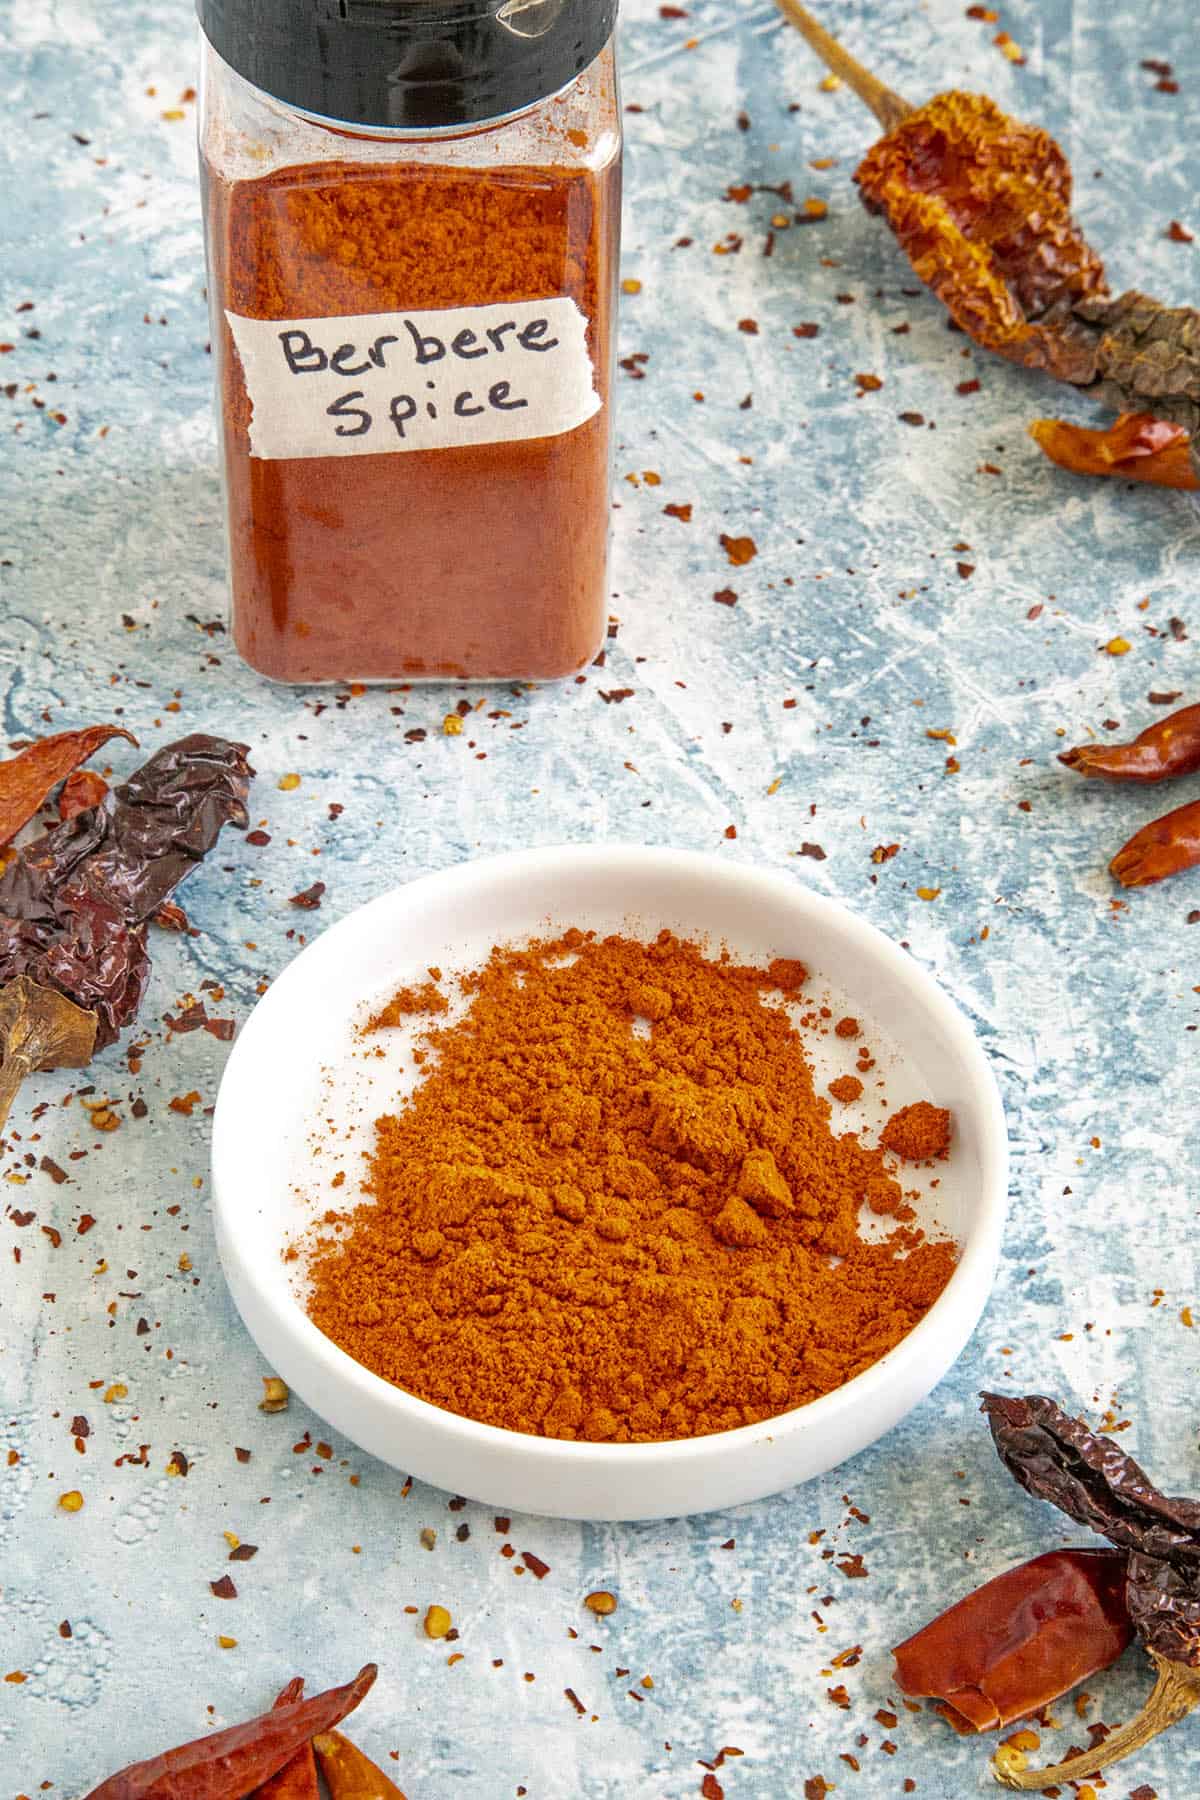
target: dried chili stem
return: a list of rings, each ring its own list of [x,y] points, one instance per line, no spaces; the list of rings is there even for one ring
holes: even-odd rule
[[[1141,1712],[1126,1725],[1110,1733],[1101,1743],[1059,1764],[1036,1769],[1020,1769],[993,1762],[993,1771],[1000,1784],[1012,1790],[1036,1791],[1074,1781],[1096,1774],[1142,1747],[1192,1712],[1200,1703],[1200,1671],[1151,1651],[1150,1655],[1156,1670],[1156,1684]]]
[[[886,132],[890,131],[913,111],[913,107],[865,68],[796,0],[776,0],[780,10],[834,74],[844,81],[874,114]]]

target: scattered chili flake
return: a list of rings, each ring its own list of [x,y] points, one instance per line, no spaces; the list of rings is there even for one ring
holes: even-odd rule
[[[293,791],[301,785],[301,776],[295,772],[289,772],[280,777],[277,784],[279,791]]]
[[[817,1775],[807,1779],[804,1784],[804,1800],[825,1800],[825,1796],[834,1791],[834,1784],[827,1783],[822,1776]]]
[[[901,847],[899,842],[887,845],[878,845],[872,850],[871,857],[872,862],[878,865],[891,860],[899,851]]]
[[[174,1096],[170,1099],[168,1104],[171,1111],[190,1117],[196,1104],[202,1099],[199,1091],[191,1090],[186,1095]]]
[[[959,382],[956,386],[956,392],[961,396],[968,396],[981,391],[981,382],[977,377]]]
[[[748,564],[757,554],[756,542],[749,536],[735,537],[722,533],[718,539],[732,566],[739,567]]]
[[[807,841],[802,843],[797,852],[799,856],[819,861],[827,860],[827,854],[819,844]]]
[[[521,1552],[525,1566],[530,1570],[540,1582],[550,1571],[550,1566],[539,1557],[529,1552]]]
[[[235,1637],[223,1635],[218,1635],[217,1640],[218,1646],[223,1649],[228,1650],[238,1647],[238,1641]]]
[[[4,1678],[5,1682],[16,1685],[25,1683],[28,1678],[24,1672],[17,1670],[5,1674]]]
[[[905,411],[897,415],[900,421],[912,427],[923,427],[926,419],[922,413],[915,411]]]
[[[728,587],[714,592],[712,598],[716,603],[731,607],[736,606],[738,597],[736,591]]]
[[[180,1449],[174,1449],[168,1459],[165,1472],[168,1476],[179,1477],[184,1477],[188,1475],[190,1465],[186,1456]]]
[[[617,1596],[608,1590],[595,1590],[586,1595],[583,1602],[584,1606],[597,1616],[608,1616],[616,1611],[618,1604]]]
[[[84,1504],[84,1496],[77,1490],[71,1490],[60,1495],[57,1505],[66,1512],[73,1513],[80,1511]]]
[[[496,1516],[494,1519],[494,1528],[497,1533],[501,1535],[507,1535],[511,1528],[511,1518],[507,1516]]]
[[[431,1603],[426,1612],[423,1623],[424,1634],[431,1639],[445,1639],[452,1627],[452,1618],[450,1612],[443,1606]]]
[[[691,520],[693,508],[691,503],[669,503],[663,507],[664,514],[678,519],[682,522],[687,522]]]
[[[835,1565],[846,1578],[864,1578],[868,1576],[869,1572],[865,1564],[861,1553],[845,1554],[838,1560]]]
[[[57,1186],[66,1182],[69,1178],[66,1172],[50,1156],[42,1156],[39,1166],[41,1171],[47,1174]],[[61,1243],[61,1238],[59,1234],[55,1234]],[[49,1228],[45,1228],[49,1232]]]
[[[230,1552],[229,1558],[230,1562],[243,1562],[251,1560],[258,1552],[258,1546],[249,1543],[239,1542],[234,1545]]]
[[[322,898],[326,890],[326,884],[321,881],[316,881],[309,887],[290,897],[288,904],[306,910],[313,910],[320,907]]]
[[[268,1413],[277,1413],[287,1409],[289,1404],[290,1394],[287,1384],[276,1376],[262,1377],[264,1392],[263,1398],[259,1403],[259,1410]]]
[[[873,374],[860,372],[855,374],[854,379],[861,393],[879,391],[883,385],[882,379]]]
[[[820,327],[817,323],[805,321],[793,327],[793,335],[800,339],[813,339],[819,335]]]
[[[435,1549],[437,1540],[437,1530],[430,1527],[425,1527],[420,1530],[419,1541],[423,1549],[431,1552]]]
[[[635,278],[624,278],[621,283],[621,291],[627,295],[636,295],[642,291],[642,285],[641,281]]]
[[[704,1775],[699,1789],[703,1800],[724,1800],[725,1789],[711,1772]]]
[[[253,1453],[247,1448],[236,1446],[234,1448],[236,1458],[238,1462],[244,1464],[250,1462]]]
[[[1170,241],[1182,243],[1190,243],[1194,241],[1194,234],[1177,220],[1172,220],[1164,234]]]
[[[956,566],[957,572],[960,578],[964,580],[969,579],[975,571],[976,565],[971,564],[964,561],[957,561]]]
[[[1105,653],[1114,657],[1119,657],[1125,655],[1131,650],[1132,646],[1128,640],[1121,636],[1116,636],[1108,641],[1103,647]]]

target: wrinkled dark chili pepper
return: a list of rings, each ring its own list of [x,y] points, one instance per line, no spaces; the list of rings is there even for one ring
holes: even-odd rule
[[[108,792],[100,802],[21,849],[0,875],[0,985],[24,973],[98,1014],[97,1049],[111,1043],[137,1012],[149,970],[145,925],[212,846],[223,824],[246,825],[245,801],[251,776],[245,746],[198,734],[164,747],[125,783]]]
[[[333,1728],[360,1704],[376,1678],[376,1666],[368,1663],[350,1683],[317,1696],[276,1707],[253,1720],[197,1740],[112,1775],[89,1795],[86,1800],[242,1800],[283,1768],[314,1735]]]
[[[905,1694],[939,1699],[937,1709],[960,1734],[997,1729],[1030,1715],[1117,1659],[1134,1634],[1124,1598],[1126,1556],[1115,1551],[1079,1549],[1050,1552],[1009,1570],[974,1590],[893,1651],[898,1685]]]
[[[1164,1496],[1112,1439],[1093,1433],[1046,1397],[1011,1398],[984,1393],[982,1406],[1001,1460],[1022,1487],[1103,1536],[1127,1554],[1125,1596],[1134,1630],[1148,1651],[1156,1671],[1156,1685],[1140,1715],[1092,1748],[1051,1768],[1025,1769],[1019,1756],[998,1759],[995,1772],[1005,1786],[1028,1791],[1082,1779],[1127,1756],[1200,1704],[1200,1501]]]
[[[1151,885],[1200,863],[1200,801],[1192,801],[1141,827],[1114,856],[1109,866],[1113,876],[1126,888]]]
[[[955,322],[985,348],[1072,384],[1120,413],[1146,413],[1181,426],[1195,439],[1200,426],[1200,312],[1188,307],[1168,307],[1136,291],[1109,297],[1102,261],[1083,238],[1070,213],[1071,177],[1067,159],[1047,132],[1010,118],[987,97],[950,90],[914,108],[880,83],[825,32],[799,0],[777,0],[781,10],[832,69],[866,102],[884,127],[885,136],[870,150],[855,175],[865,206],[885,217],[919,275],[945,304]]]
[[[1191,705],[1155,721],[1130,742],[1110,744],[1096,743],[1079,745],[1059,755],[1059,761],[1084,776],[1097,776],[1124,782],[1151,783],[1195,772],[1200,766],[1200,705]]]

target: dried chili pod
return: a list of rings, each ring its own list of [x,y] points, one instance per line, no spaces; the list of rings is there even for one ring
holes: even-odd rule
[[[1200,863],[1200,801],[1193,801],[1143,825],[1114,856],[1109,866],[1111,874],[1126,888],[1151,885]]]
[[[1144,413],[1123,413],[1110,428],[1090,429],[1055,419],[1032,420],[1028,432],[1051,461],[1072,472],[1100,476],[1113,476],[1183,490],[1200,489],[1200,481],[1191,458],[1189,433],[1184,427]]]
[[[254,1791],[253,1800],[321,1800],[312,1740],[307,1740],[288,1762]],[[294,1677],[283,1689],[275,1702],[275,1710],[294,1703],[302,1697],[304,1684],[303,1677]]]
[[[118,735],[137,747],[137,740],[125,727],[104,724],[60,733],[36,741],[13,758],[0,763],[0,844],[7,844],[34,815],[52,790],[112,738]]]
[[[940,297],[956,323],[986,349],[1069,382],[1120,413],[1146,413],[1181,426],[1194,438],[1200,430],[1200,310],[1169,306],[1137,292],[1109,296],[1102,261],[1081,234],[1070,213],[1071,177],[1067,159],[1047,132],[1007,116],[988,97],[951,90],[913,108],[878,81],[825,32],[800,0],[777,0],[781,10],[831,68],[870,106],[886,130],[855,173],[862,200],[886,218],[921,279]]]
[[[318,1736],[313,1742],[321,1773],[332,1800],[405,1800],[404,1794],[377,1765],[340,1732],[332,1731]]]
[[[242,1800],[287,1764],[297,1751],[316,1734],[333,1728],[360,1704],[376,1678],[377,1666],[368,1663],[350,1683],[317,1696],[276,1707],[250,1721],[194,1741],[112,1775],[89,1795],[86,1800]]]
[[[1140,1715],[1089,1750],[1052,1767],[1029,1771],[1012,1758],[1002,1759],[995,1772],[1004,1785],[1029,1792],[1095,1774],[1138,1749],[1200,1704],[1200,1501],[1164,1496],[1111,1438],[1094,1434],[1045,1396],[1007,1397],[984,1393],[983,1406],[998,1453],[1014,1478],[1035,1497],[1046,1500],[1127,1552],[1125,1597],[1135,1632],[1148,1651],[1156,1672],[1156,1684]]]
[[[1007,1571],[965,1596],[894,1650],[897,1682],[904,1694],[939,1699],[937,1709],[960,1734],[999,1729],[1038,1710],[1120,1657],[1134,1635],[1125,1600],[1125,1555],[1113,1550],[1073,1549],[1050,1552]]]
[[[1081,744],[1059,754],[1058,760],[1081,775],[1101,777],[1122,782],[1152,783],[1192,773],[1200,768],[1200,705],[1191,705],[1156,720],[1130,742]]]
[[[198,733],[163,748],[128,781],[107,793],[99,804],[66,821],[22,849],[0,875],[0,984],[26,972],[42,985],[56,988],[98,1015],[97,1049],[111,1043],[137,1012],[149,970],[145,925],[213,845],[223,824],[246,824],[245,801],[251,775],[245,747]]]

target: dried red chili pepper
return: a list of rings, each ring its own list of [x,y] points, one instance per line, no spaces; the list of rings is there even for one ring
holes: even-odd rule
[[[1180,425],[1194,437],[1200,427],[1200,312],[1188,307],[1168,307],[1136,291],[1109,297],[1102,261],[1085,240],[1070,215],[1071,177],[1067,159],[1046,132],[1008,117],[989,98],[951,90],[915,109],[882,84],[832,39],[798,0],[777,0],[783,13],[834,71],[876,112],[886,135],[870,150],[855,175],[866,207],[885,216],[921,279],[941,298],[955,321],[983,347],[1071,383],[1121,413],[1144,413]]]
[[[86,1800],[242,1800],[277,1772],[316,1734],[331,1729],[359,1705],[376,1678],[377,1666],[368,1663],[350,1683],[312,1698],[279,1706],[246,1723],[197,1740],[112,1775],[89,1795]]]
[[[1112,874],[1121,885],[1128,888],[1151,885],[1200,863],[1200,800],[1188,803],[1141,827],[1114,856],[1109,866]]]
[[[405,1796],[383,1771],[340,1732],[334,1731],[317,1736],[314,1742],[316,1754],[331,1800],[405,1800]]]
[[[984,1393],[983,1406],[998,1453],[1011,1474],[1033,1497],[1049,1501],[1077,1523],[1086,1525],[1126,1552],[1126,1600],[1135,1632],[1148,1651],[1156,1671],[1156,1685],[1140,1715],[1089,1749],[1054,1767],[1030,1770],[1019,1755],[999,1757],[994,1770],[1004,1786],[1029,1791],[1081,1780],[1127,1756],[1200,1705],[1200,1501],[1164,1496],[1111,1438],[1094,1434],[1045,1396],[1007,1397]]]
[[[1200,705],[1190,705],[1155,721],[1130,742],[1081,744],[1059,754],[1059,761],[1082,775],[1102,777],[1121,782],[1153,783],[1200,770]]]
[[[121,736],[136,747],[137,739],[125,728],[113,725],[96,725],[38,740],[13,758],[0,763],[0,844],[7,844],[34,815],[52,790],[114,736]]]
[[[1008,1570],[966,1596],[893,1651],[898,1685],[908,1695],[939,1698],[937,1709],[960,1734],[997,1729],[1035,1712],[1118,1658],[1132,1639],[1133,1631],[1124,1597],[1126,1556],[1116,1551],[1080,1549],[1054,1551]]]
[[[1101,476],[1116,476],[1183,490],[1200,489],[1200,481],[1191,458],[1189,432],[1181,426],[1158,419],[1147,413],[1123,413],[1111,427],[1097,431],[1053,419],[1035,419],[1027,429],[1046,455],[1056,464],[1073,472]]]
[[[312,1741],[308,1739],[285,1765],[254,1791],[253,1800],[320,1800],[320,1794],[315,1757]],[[275,1710],[294,1703],[302,1698],[304,1684],[303,1677],[294,1677],[282,1690],[275,1703]]]

